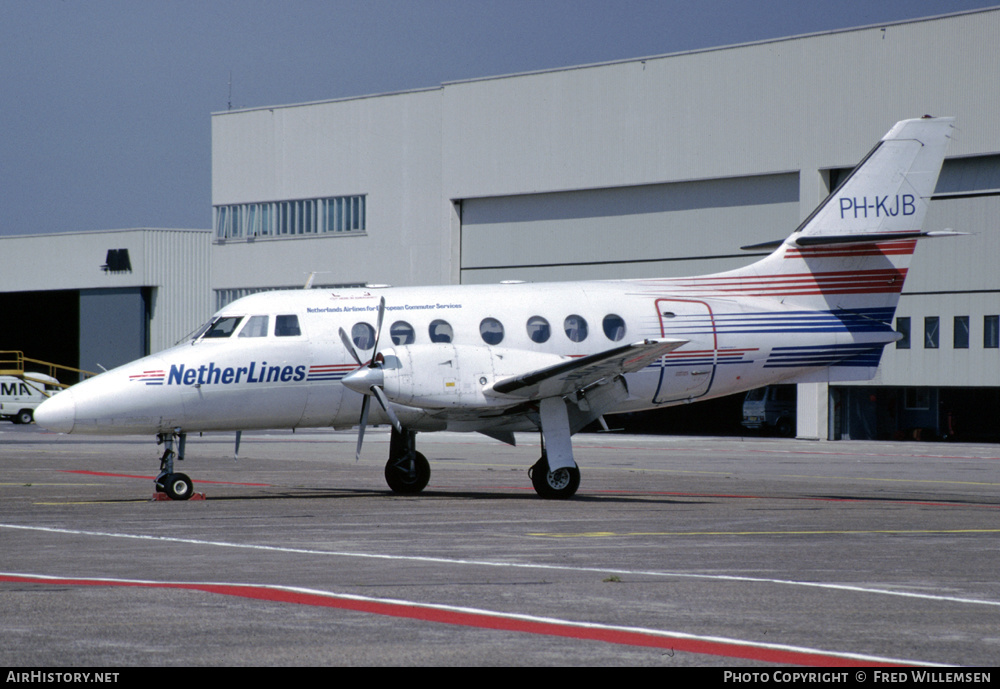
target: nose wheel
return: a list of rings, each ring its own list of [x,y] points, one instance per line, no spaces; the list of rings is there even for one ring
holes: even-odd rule
[[[180,473],[172,473],[157,477],[155,487],[157,491],[166,494],[171,500],[188,500],[194,494],[193,482],[186,474]]]
[[[192,480],[186,474],[174,472],[174,459],[183,460],[186,441],[186,433],[181,433],[179,429],[175,429],[176,433],[162,433],[158,435],[158,444],[164,444],[165,448],[160,461],[160,471],[155,480],[154,485],[156,492],[164,494],[172,500],[188,500],[195,494]],[[174,436],[177,436],[177,451],[174,450]]]

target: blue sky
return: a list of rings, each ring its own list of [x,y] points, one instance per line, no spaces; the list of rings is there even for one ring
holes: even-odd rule
[[[465,0],[0,0],[0,235],[145,227],[209,227],[211,223],[211,166],[210,113],[227,110],[230,99],[234,108],[313,101],[434,86],[447,81],[653,55],[936,15],[994,5],[973,0],[754,0]]]

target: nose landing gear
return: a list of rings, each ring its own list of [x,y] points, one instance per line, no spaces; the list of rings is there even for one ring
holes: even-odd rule
[[[186,441],[186,433],[182,433],[179,428],[172,433],[162,433],[157,436],[158,443],[166,446],[160,461],[160,471],[155,480],[154,484],[156,492],[164,494],[172,500],[189,500],[195,495],[192,481],[186,474],[174,472],[174,459],[183,460]],[[174,436],[177,436],[177,451],[174,450]]]

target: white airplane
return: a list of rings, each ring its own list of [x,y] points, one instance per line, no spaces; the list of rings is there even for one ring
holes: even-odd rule
[[[572,453],[571,435],[605,414],[643,410],[727,395],[773,383],[863,380],[873,376],[884,347],[902,337],[890,326],[917,238],[961,233],[923,231],[922,225],[948,144],[954,118],[923,118],[898,122],[844,182],[786,240],[745,249],[773,248],[772,254],[744,268],[700,277],[549,283],[514,283],[407,288],[313,289],[259,293],[228,304],[186,342],[84,381],[42,403],[35,412],[36,423],[55,432],[103,434],[153,434],[166,446],[155,488],[173,499],[188,499],[194,491],[190,477],[174,471],[174,458],[183,459],[187,433],[206,431],[237,431],[250,429],[359,426],[357,454],[368,423],[393,425],[385,479],[395,493],[418,493],[429,483],[429,462],[414,446],[417,431],[475,431],[514,445],[514,431],[541,430],[542,454],[528,474],[538,495],[561,499],[575,494],[581,477]],[[387,320],[390,345],[381,332]]]

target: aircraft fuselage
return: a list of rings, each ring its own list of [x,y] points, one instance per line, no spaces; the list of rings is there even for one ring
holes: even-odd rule
[[[261,293],[233,302],[216,315],[240,320],[227,336],[201,337],[123,366],[72,388],[73,414],[53,430],[76,432],[146,434],[180,428],[186,432],[299,427],[356,426],[363,396],[344,387],[339,381],[357,367],[337,336],[340,328],[351,334],[361,358],[370,357],[379,298],[386,298],[385,329],[381,350],[386,358],[404,360],[407,377],[390,395],[405,425],[412,430],[534,429],[522,416],[506,418],[499,412],[511,403],[488,389],[503,378],[568,358],[598,353],[618,345],[650,338],[677,338],[688,343],[639,371],[625,374],[628,395],[604,413],[636,411],[735,393],[830,365],[832,351],[861,344],[860,351],[878,351],[886,341],[886,325],[858,329],[834,311],[805,312],[762,297],[736,299],[691,285],[690,281],[640,280],[630,281],[331,290],[323,289]],[[274,326],[279,316],[296,316],[298,333],[276,335]],[[256,336],[245,336],[249,318],[266,315],[269,329]],[[464,419],[453,410],[473,406],[479,412]],[[384,413],[375,408],[369,423],[387,423]],[[481,412],[492,400],[498,411],[494,418]]]

